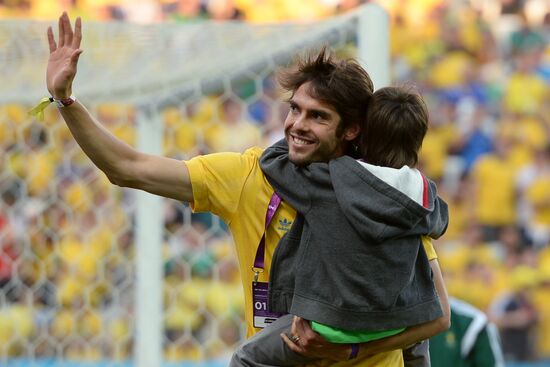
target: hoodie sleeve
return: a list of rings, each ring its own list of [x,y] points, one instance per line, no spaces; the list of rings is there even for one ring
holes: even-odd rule
[[[435,195],[435,184],[430,181],[430,191],[434,191],[435,199],[433,203],[433,209],[424,219],[422,224],[426,226],[427,230],[427,235],[432,238],[436,239],[442,236],[446,231],[448,226],[449,220],[448,206],[446,202],[438,196]]]
[[[448,226],[449,219],[448,206],[446,202],[437,195],[437,191],[436,184],[432,181],[428,179],[428,209],[431,211],[419,222],[417,227],[422,228],[421,231],[425,232],[420,234],[426,235],[434,239],[441,237],[445,232]]]
[[[312,196],[317,188],[320,181],[329,182],[330,176],[327,163],[316,163],[305,166],[297,166],[289,160],[288,147],[287,142],[283,139],[266,149],[260,159],[260,166],[267,179],[281,198],[286,201],[299,212],[303,214],[308,212],[311,207]]]
[[[428,202],[428,207],[426,208],[429,212],[424,216],[408,231],[404,233],[397,230],[397,228],[387,227],[384,236],[388,236],[391,237],[395,235],[399,236],[404,234],[408,236],[413,235],[424,235],[436,240],[445,233],[448,226],[449,216],[447,203],[437,195],[436,187],[435,183],[430,180],[427,180],[429,184],[428,187],[428,193],[429,197]]]

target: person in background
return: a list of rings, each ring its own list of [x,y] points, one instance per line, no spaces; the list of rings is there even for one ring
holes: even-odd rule
[[[507,362],[525,362],[531,360],[534,355],[534,336],[535,326],[539,316],[533,301],[532,292],[536,284],[538,275],[534,269],[525,265],[519,265],[512,271],[510,280],[512,289],[495,300],[491,306],[488,313],[491,320],[496,324],[500,331],[502,339],[502,346],[504,357]]]
[[[470,304],[449,296],[449,301],[451,309],[451,325],[449,329],[430,338],[430,355],[432,367],[504,367],[504,362],[498,330],[494,324],[489,321],[485,313]]]

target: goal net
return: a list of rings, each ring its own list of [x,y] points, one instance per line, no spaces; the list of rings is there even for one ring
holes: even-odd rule
[[[0,365],[73,365],[81,362],[111,365],[159,366],[190,361],[222,365],[244,336],[243,297],[231,239],[224,223],[211,214],[192,214],[188,205],[114,186],[81,152],[55,108],[48,107],[43,123],[28,116],[26,111],[47,93],[44,80],[47,58],[46,23],[27,21],[4,21],[0,23],[0,62],[2,73],[0,89]],[[113,134],[139,149],[180,159],[218,151],[241,151],[252,145],[266,146],[282,136],[282,125],[286,112],[275,78],[278,69],[291,63],[295,55],[328,45],[342,56],[357,56],[365,62],[364,30],[387,44],[387,30],[362,25],[365,8],[355,12],[316,23],[265,25],[205,22],[182,24],[135,25],[124,23],[85,23],[79,70],[74,86],[74,93]]]

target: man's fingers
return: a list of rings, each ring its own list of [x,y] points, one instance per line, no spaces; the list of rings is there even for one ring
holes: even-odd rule
[[[72,44],[73,48],[78,49],[80,46],[82,38],[82,31],[81,18],[79,17],[78,16],[75,22],[75,29],[73,37],[73,42]]]
[[[321,336],[312,329],[309,321],[302,318],[297,319],[297,327],[302,336],[303,334],[307,340],[314,340],[321,341],[322,339],[320,340]]]
[[[59,48],[63,47],[64,45],[64,27],[63,16],[62,14],[59,18],[58,23],[58,32],[59,30],[58,39],[58,44]]]
[[[69,17],[67,13],[68,12],[64,12],[62,18],[63,16],[63,27],[65,36],[64,39],[64,45],[68,46],[72,45],[73,36],[73,32]]]
[[[291,329],[291,335],[297,335],[297,326],[296,324],[297,316],[295,316],[294,315],[292,324]]]
[[[49,50],[51,54],[52,53],[57,49],[57,46],[54,37],[52,28],[51,27],[48,27],[47,34],[49,46]]]
[[[305,320],[300,317],[296,316],[295,317],[292,325],[296,327],[296,333],[303,336],[308,336],[307,332],[309,328],[309,323]]]
[[[302,354],[304,353],[304,350],[299,346],[290,340],[288,336],[286,334],[282,333],[280,335],[283,340],[288,347],[293,351],[297,353]]]

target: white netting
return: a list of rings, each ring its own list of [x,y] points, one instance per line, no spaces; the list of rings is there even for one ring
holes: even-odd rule
[[[0,61],[2,77],[0,88],[0,366],[15,363],[40,365],[49,361],[126,361],[131,358],[135,339],[135,192],[112,186],[81,152],[55,108],[48,107],[45,122],[40,123],[28,117],[25,111],[46,94],[44,78],[47,56],[46,23],[13,21],[0,23]],[[355,36],[356,20],[354,14],[314,24],[255,26],[237,23],[164,24],[145,26],[120,23],[84,24],[83,53],[74,89],[75,93],[107,128],[129,144],[136,145],[136,116],[145,111],[157,121],[164,137],[163,154],[179,158],[217,151],[238,151],[252,145],[266,145],[280,136],[285,107],[280,100],[274,77],[277,68],[288,63],[296,52],[326,44],[349,54]],[[243,337],[243,300],[231,241],[223,222],[209,214],[192,214],[186,205],[166,200],[165,205],[163,257],[164,263],[164,330],[162,350],[166,361],[224,359]]]
[[[316,44],[327,43],[332,44],[342,42],[354,34],[356,28],[354,15],[348,15],[313,24],[253,25],[238,22],[230,23],[203,22],[194,24],[161,24],[144,26],[124,23],[94,23],[84,24],[82,47],[87,55],[81,59],[76,83],[80,97],[100,102],[115,98],[129,102],[159,100],[169,95],[195,88],[203,88],[206,82],[217,83],[240,75],[253,73],[255,69],[275,66],[288,61],[297,51],[310,48]],[[11,101],[33,103],[44,94],[44,70],[48,53],[45,30],[51,24],[26,21],[2,21],[0,29],[0,63],[5,69],[0,90],[0,102]]]

